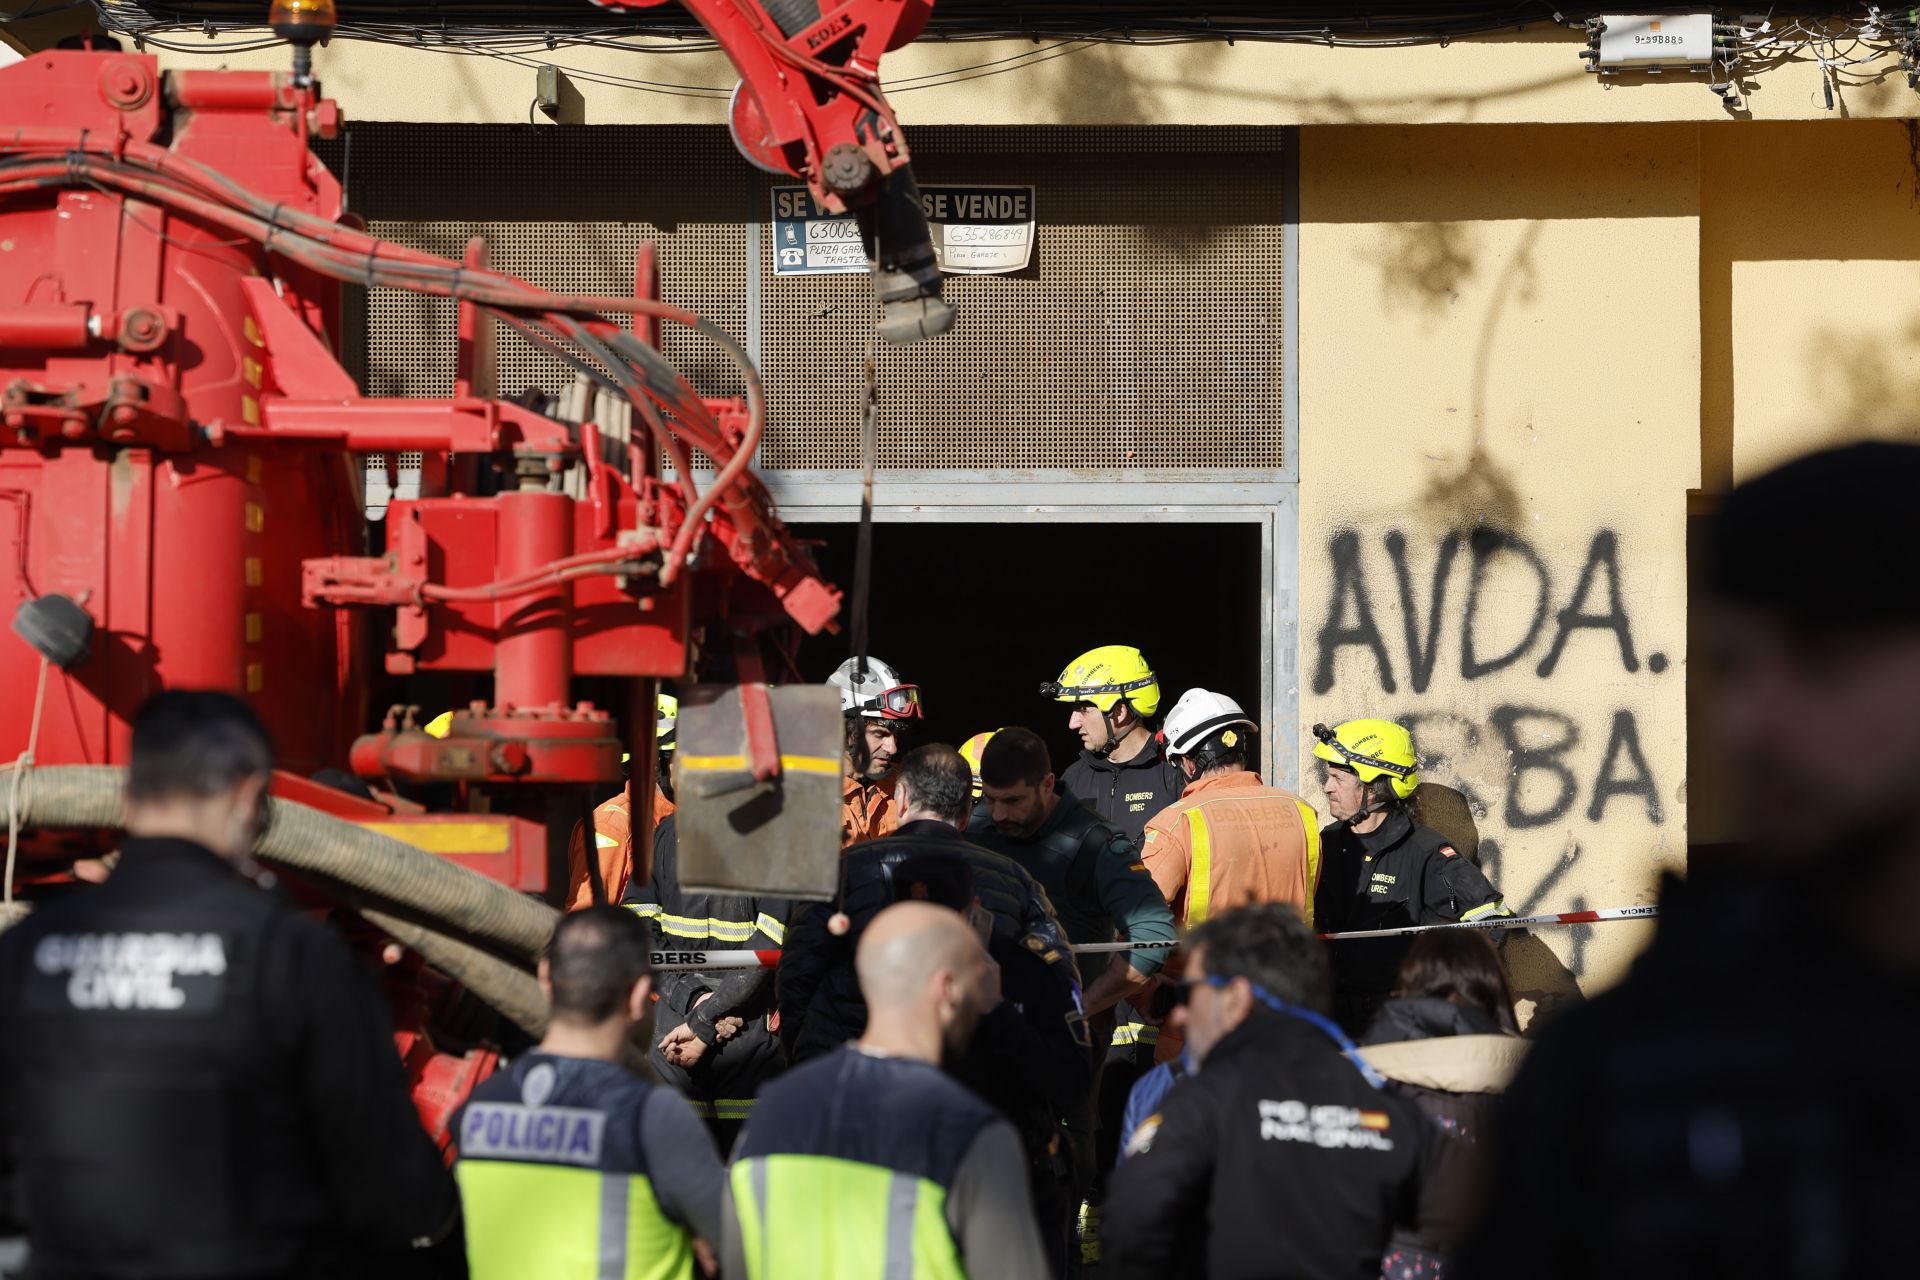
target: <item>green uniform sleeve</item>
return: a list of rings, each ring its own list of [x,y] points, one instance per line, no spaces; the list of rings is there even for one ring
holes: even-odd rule
[[[1165,963],[1177,934],[1171,909],[1131,843],[1123,837],[1112,840],[1098,855],[1095,867],[1095,881],[1100,902],[1128,941],[1140,942],[1166,941],[1169,947],[1125,953],[1131,965],[1143,975],[1152,975]]]

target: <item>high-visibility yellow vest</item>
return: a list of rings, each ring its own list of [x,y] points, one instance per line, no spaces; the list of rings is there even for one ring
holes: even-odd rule
[[[694,1261],[687,1229],[667,1216],[654,1195],[640,1136],[641,1112],[652,1086],[610,1063],[534,1053],[482,1083],[456,1118],[456,1177],[461,1193],[471,1280],[693,1280]]]
[[[730,1173],[733,1209],[740,1226],[749,1280],[966,1280],[967,1273],[946,1217],[946,1196],[961,1162],[981,1128],[998,1118],[989,1106],[928,1063],[870,1056],[848,1047],[798,1068],[763,1088]]]

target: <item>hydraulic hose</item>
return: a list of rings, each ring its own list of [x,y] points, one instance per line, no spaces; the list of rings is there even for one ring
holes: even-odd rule
[[[546,947],[559,914],[553,909],[467,869],[438,858],[400,840],[374,832],[297,803],[275,801],[271,821],[256,850],[260,857],[295,870],[317,873],[425,920],[440,921],[529,965]],[[21,826],[113,829],[120,824],[124,769],[107,766],[56,766],[33,769],[22,779],[20,809]]]

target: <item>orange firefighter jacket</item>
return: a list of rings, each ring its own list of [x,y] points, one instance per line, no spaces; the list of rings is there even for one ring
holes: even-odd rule
[[[595,809],[592,822],[594,850],[609,903],[618,904],[630,879],[648,880],[652,872],[652,839],[642,842],[637,861],[631,830],[629,793],[624,789]],[[567,910],[577,910],[594,904],[589,874],[586,823],[576,823],[569,844],[569,882],[566,901]],[[654,827],[677,807],[655,786],[652,820]]]
[[[843,808],[842,847],[890,835],[899,826],[891,777],[876,784],[850,774],[843,778]]]
[[[1244,770],[1190,782],[1179,800],[1150,818],[1143,833],[1142,858],[1184,931],[1223,911],[1251,903],[1290,902],[1310,925],[1321,862],[1319,823],[1314,809],[1296,794],[1263,784],[1257,774]],[[1156,1044],[1156,1061],[1169,1061],[1179,1053],[1180,1038],[1163,1029]],[[1177,973],[1178,966],[1170,962],[1166,970]]]

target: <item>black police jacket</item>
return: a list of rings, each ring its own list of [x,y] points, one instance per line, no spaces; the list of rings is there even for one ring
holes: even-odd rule
[[[660,1079],[695,1099],[751,1097],[759,1081],[778,1068],[779,1048],[768,1022],[774,1007],[774,978],[769,969],[661,973],[656,980],[659,997],[650,1063]],[[692,892],[681,887],[678,872],[676,815],[669,815],[655,829],[652,877],[647,882],[631,881],[621,901],[652,924],[658,946],[664,951],[771,950],[784,947],[790,904],[784,899]],[[714,1034],[714,1023],[729,1016],[742,1018],[743,1030],[709,1050],[691,1072],[666,1060],[658,1046],[660,1036],[684,1023],[705,1039]]]
[[[983,848],[1021,865],[1040,885],[1073,943],[1100,943],[1113,941],[1117,927],[1129,940],[1142,942],[1165,941],[1168,948],[1130,952],[1126,960],[1145,976],[1156,972],[1171,952],[1177,934],[1170,907],[1140,859],[1137,845],[1079,801],[1071,792],[1061,789],[1051,814],[1028,840],[1003,835],[976,810],[977,830],[970,826],[969,838]],[[1114,959],[1113,953],[1083,953],[1076,958],[1083,981],[1093,983]]]
[[[1412,1103],[1372,1087],[1325,1033],[1303,1020],[1260,1008],[1212,1047],[1197,1073],[1181,1081],[1137,1131],[1132,1154],[1114,1173],[1103,1212],[1103,1264],[1120,1277],[1208,1276],[1215,1280],[1290,1277],[1379,1279],[1383,1250],[1395,1226],[1423,1224],[1440,1238],[1452,1239],[1452,1226],[1434,1219],[1444,1203],[1427,1195],[1447,1178],[1452,1157],[1436,1129]]]
[[[457,1205],[453,1183],[409,1098],[386,1010],[367,973],[333,933],[245,881],[229,863],[199,845],[177,839],[131,839],[109,881],[44,907],[0,937],[0,1093],[19,1166],[36,1276],[257,1276],[366,1274],[379,1257],[450,1230]]]
[[[910,858],[951,859],[969,869],[975,898],[993,917],[995,938],[1011,943],[1034,937],[1042,949],[1059,953],[1064,988],[1077,978],[1065,938],[1044,891],[1019,864],[971,844],[956,828],[938,821],[917,821],[904,824],[891,836],[849,847],[843,858],[844,905],[812,904],[799,911],[787,938],[778,975],[781,1037],[794,1064],[824,1053],[862,1034],[868,1014],[853,968],[854,947],[868,922],[895,899],[893,871]],[[846,911],[852,926],[844,936],[834,937],[826,925],[837,909]]]
[[[1060,776],[1064,789],[1075,796],[1100,819],[1119,830],[1137,846],[1141,843],[1146,822],[1161,810],[1179,800],[1188,781],[1166,753],[1163,741],[1156,734],[1142,752],[1122,763],[1086,750]]]
[[[1446,923],[1507,913],[1500,894],[1477,867],[1432,829],[1416,825],[1403,807],[1395,807],[1376,830],[1358,835],[1345,821],[1332,824],[1322,830],[1322,866],[1315,898],[1314,926],[1321,932],[1360,931]],[[1399,965],[1411,946],[1412,938],[1390,938],[1331,942],[1337,1005],[1351,1032],[1360,1033],[1394,984]]]

